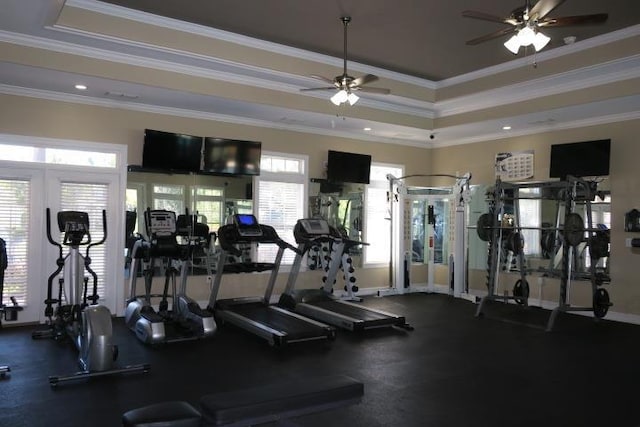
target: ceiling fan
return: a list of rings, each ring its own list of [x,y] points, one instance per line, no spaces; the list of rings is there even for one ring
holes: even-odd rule
[[[486,13],[468,10],[462,11],[462,16],[465,17],[500,23],[507,24],[511,26],[480,37],[467,41],[466,45],[474,45],[506,35],[516,33],[504,44],[512,53],[517,54],[521,46],[533,45],[537,52],[546,46],[551,39],[539,31],[541,28],[565,26],[602,24],[607,20],[609,14],[603,13],[597,14],[552,18],[547,15],[566,0],[539,0],[531,7],[531,0],[526,0],[524,6],[514,9],[509,17],[504,18]]]
[[[304,91],[337,90],[337,93],[332,96],[331,100],[336,106],[346,102],[353,106],[360,98],[353,92],[358,91],[381,94],[389,94],[391,90],[384,88],[370,87],[363,86],[374,81],[378,80],[378,77],[372,74],[367,74],[357,78],[350,76],[347,72],[347,29],[348,25],[351,21],[351,17],[347,16],[340,17],[344,28],[344,63],[343,74],[331,79],[317,75],[311,75],[311,77],[332,85],[330,86],[311,88],[303,88],[299,90]]]

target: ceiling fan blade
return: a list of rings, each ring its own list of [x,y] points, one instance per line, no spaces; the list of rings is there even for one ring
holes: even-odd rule
[[[307,88],[301,88],[300,91],[315,91],[332,90],[336,90],[336,87],[334,86],[330,86],[332,87],[325,87]]]
[[[372,74],[367,74],[353,80],[348,84],[351,88],[369,83],[375,81],[379,79],[378,77]]]
[[[586,25],[601,24],[607,21],[609,15],[605,13],[600,14],[584,15],[576,16],[572,16],[553,18],[548,18],[538,23],[538,27],[570,26],[579,25]]]
[[[551,12],[566,0],[539,0],[531,9],[529,12],[529,19],[535,19],[539,21],[543,19]]]
[[[327,83],[331,84],[335,84],[335,81],[326,77],[318,75],[311,75],[309,76],[315,79],[320,80]]]
[[[391,93],[390,89],[385,88],[371,87],[367,87],[361,86],[353,89],[363,92],[381,94],[389,94]]]
[[[462,16],[464,17],[477,19],[494,22],[501,23],[510,23],[507,18],[504,18],[497,16],[481,12],[469,10],[462,11]]]
[[[508,27],[510,28],[505,28],[483,36],[470,40],[465,43],[468,45],[476,45],[483,42],[490,40],[512,33],[516,31],[517,27]]]

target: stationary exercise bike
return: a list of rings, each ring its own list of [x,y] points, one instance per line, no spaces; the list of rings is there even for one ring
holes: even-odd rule
[[[56,270],[48,277],[48,283],[45,315],[48,319],[48,329],[33,332],[32,337],[36,339],[43,338],[70,339],[78,350],[81,371],[70,375],[49,377],[50,384],[54,386],[61,382],[96,376],[101,376],[129,372],[147,372],[150,368],[148,364],[143,364],[117,368],[114,363],[118,355],[118,348],[113,342],[112,323],[111,314],[108,308],[98,303],[98,276],[90,267],[91,261],[89,254],[91,248],[104,243],[107,237],[106,212],[102,211],[103,238],[96,242],[92,242],[89,226],[89,217],[86,212],[72,211],[60,211],[57,216],[59,230],[64,233],[62,245],[52,238],[50,212],[47,207],[46,214],[46,228],[48,241],[59,249]],[[53,298],[54,281],[57,276],[59,285],[57,298]],[[88,296],[89,278],[83,275],[86,269],[92,279],[92,291]],[[80,253],[80,246],[86,246],[85,256]],[[69,248],[67,256],[63,254],[64,246]]]
[[[0,238],[0,329],[2,329],[2,319],[10,321],[16,321],[18,317],[18,312],[22,310],[23,308],[19,306],[16,300],[13,296],[10,298],[12,305],[4,305],[4,281],[5,271],[8,265],[8,260],[6,248],[6,242]],[[0,378],[4,378],[11,370],[8,365],[0,365]]]

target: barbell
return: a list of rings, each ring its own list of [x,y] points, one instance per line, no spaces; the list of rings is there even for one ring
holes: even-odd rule
[[[604,237],[602,234],[603,230],[599,229],[591,229],[585,228],[583,219],[581,215],[575,212],[566,215],[564,226],[560,228],[550,227],[506,227],[502,226],[496,227],[493,226],[493,218],[491,214],[487,213],[482,214],[478,219],[476,226],[476,230],[479,238],[484,241],[490,241],[492,236],[492,231],[496,229],[512,231],[515,230],[541,230],[558,231],[562,233],[566,241],[572,246],[576,246],[583,241],[585,231],[592,231],[596,233],[590,243],[593,244],[597,236],[598,241],[594,243],[600,245],[596,251],[596,255],[601,255],[597,257],[592,255],[596,259],[607,255],[602,255],[608,252],[608,240],[606,243],[607,247],[604,249]]]

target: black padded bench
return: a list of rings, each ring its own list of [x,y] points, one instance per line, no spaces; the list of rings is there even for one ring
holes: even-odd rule
[[[241,390],[217,393],[203,396],[200,400],[201,413],[186,402],[170,402],[155,404],[129,411],[123,415],[123,426],[128,427],[185,427],[208,426],[249,426],[309,414],[360,402],[364,392],[363,384],[348,376],[337,375],[325,377],[300,379]]]

